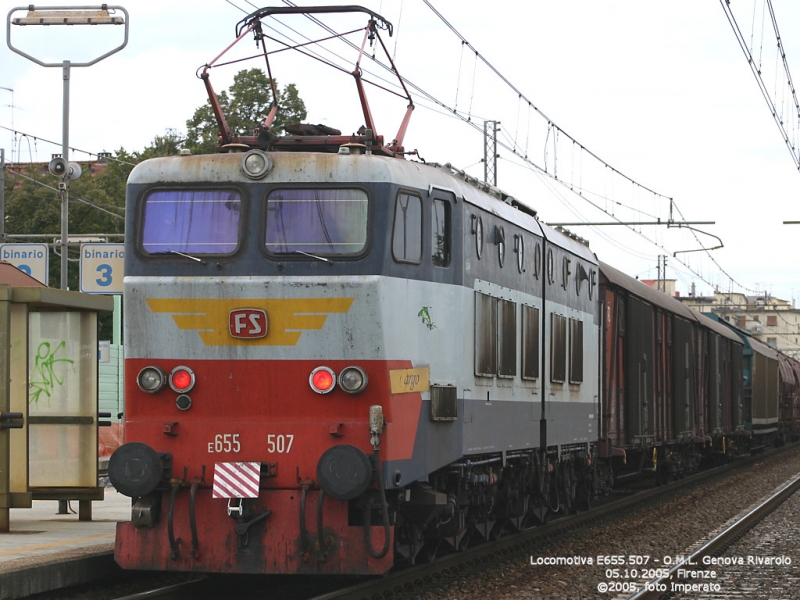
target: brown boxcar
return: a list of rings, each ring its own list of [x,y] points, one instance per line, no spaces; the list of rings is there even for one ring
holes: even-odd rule
[[[651,288],[601,262],[601,300],[603,304],[603,360],[602,417],[598,454],[606,458],[617,457],[615,470],[654,471],[665,477],[696,468],[703,456],[724,454],[731,450],[725,437],[744,428],[742,406],[742,343],[735,334],[723,325],[689,309],[678,300]]]
[[[709,439],[717,453],[729,453],[732,449],[727,442],[726,436],[743,432],[745,427],[742,403],[742,365],[743,343],[739,336],[726,326],[700,313],[695,313],[701,327],[703,344],[700,355],[703,365],[697,407],[699,429],[697,433]]]

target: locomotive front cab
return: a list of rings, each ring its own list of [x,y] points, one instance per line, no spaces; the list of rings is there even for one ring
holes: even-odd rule
[[[432,468],[420,460],[419,422],[433,364],[438,346],[422,347],[409,334],[410,321],[434,338],[453,328],[444,320],[426,324],[417,313],[432,300],[433,278],[455,278],[450,259],[451,206],[416,189],[392,183],[397,177],[385,157],[279,152],[269,154],[270,173],[257,180],[245,175],[240,154],[154,159],[134,168],[129,185],[128,231],[133,231],[126,268],[126,444],[113,456],[109,468],[113,485],[133,498],[132,523],[119,526],[116,560],[127,568],[286,573],[383,573],[391,567],[393,522],[386,502]],[[442,439],[448,449],[431,456],[440,466],[459,456],[455,433]],[[370,174],[359,182],[346,182],[357,171]]]

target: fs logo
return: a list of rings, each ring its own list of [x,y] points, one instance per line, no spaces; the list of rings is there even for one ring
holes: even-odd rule
[[[268,321],[266,312],[264,310],[255,308],[242,308],[231,310],[229,314],[229,330],[232,337],[244,339],[256,339],[266,337],[268,330]]]

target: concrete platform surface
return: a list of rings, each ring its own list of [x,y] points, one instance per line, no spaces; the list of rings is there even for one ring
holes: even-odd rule
[[[92,521],[79,521],[78,514],[59,515],[57,500],[34,501],[31,509],[11,509],[9,533],[0,533],[0,599],[10,600],[99,579],[117,569],[113,559],[114,538],[117,522],[130,520],[131,499],[110,488],[105,488],[105,500],[92,503]],[[78,501],[73,501],[71,506],[77,514]]]

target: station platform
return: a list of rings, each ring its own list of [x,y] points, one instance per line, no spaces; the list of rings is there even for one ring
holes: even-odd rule
[[[111,488],[106,488],[103,501],[92,502],[92,521],[78,521],[77,500],[70,503],[76,514],[58,514],[58,502],[54,500],[34,501],[31,509],[10,509],[10,533],[0,533],[0,599],[12,600],[69,586],[83,584],[110,576],[119,571],[113,559],[116,522],[130,520],[131,499]]]

